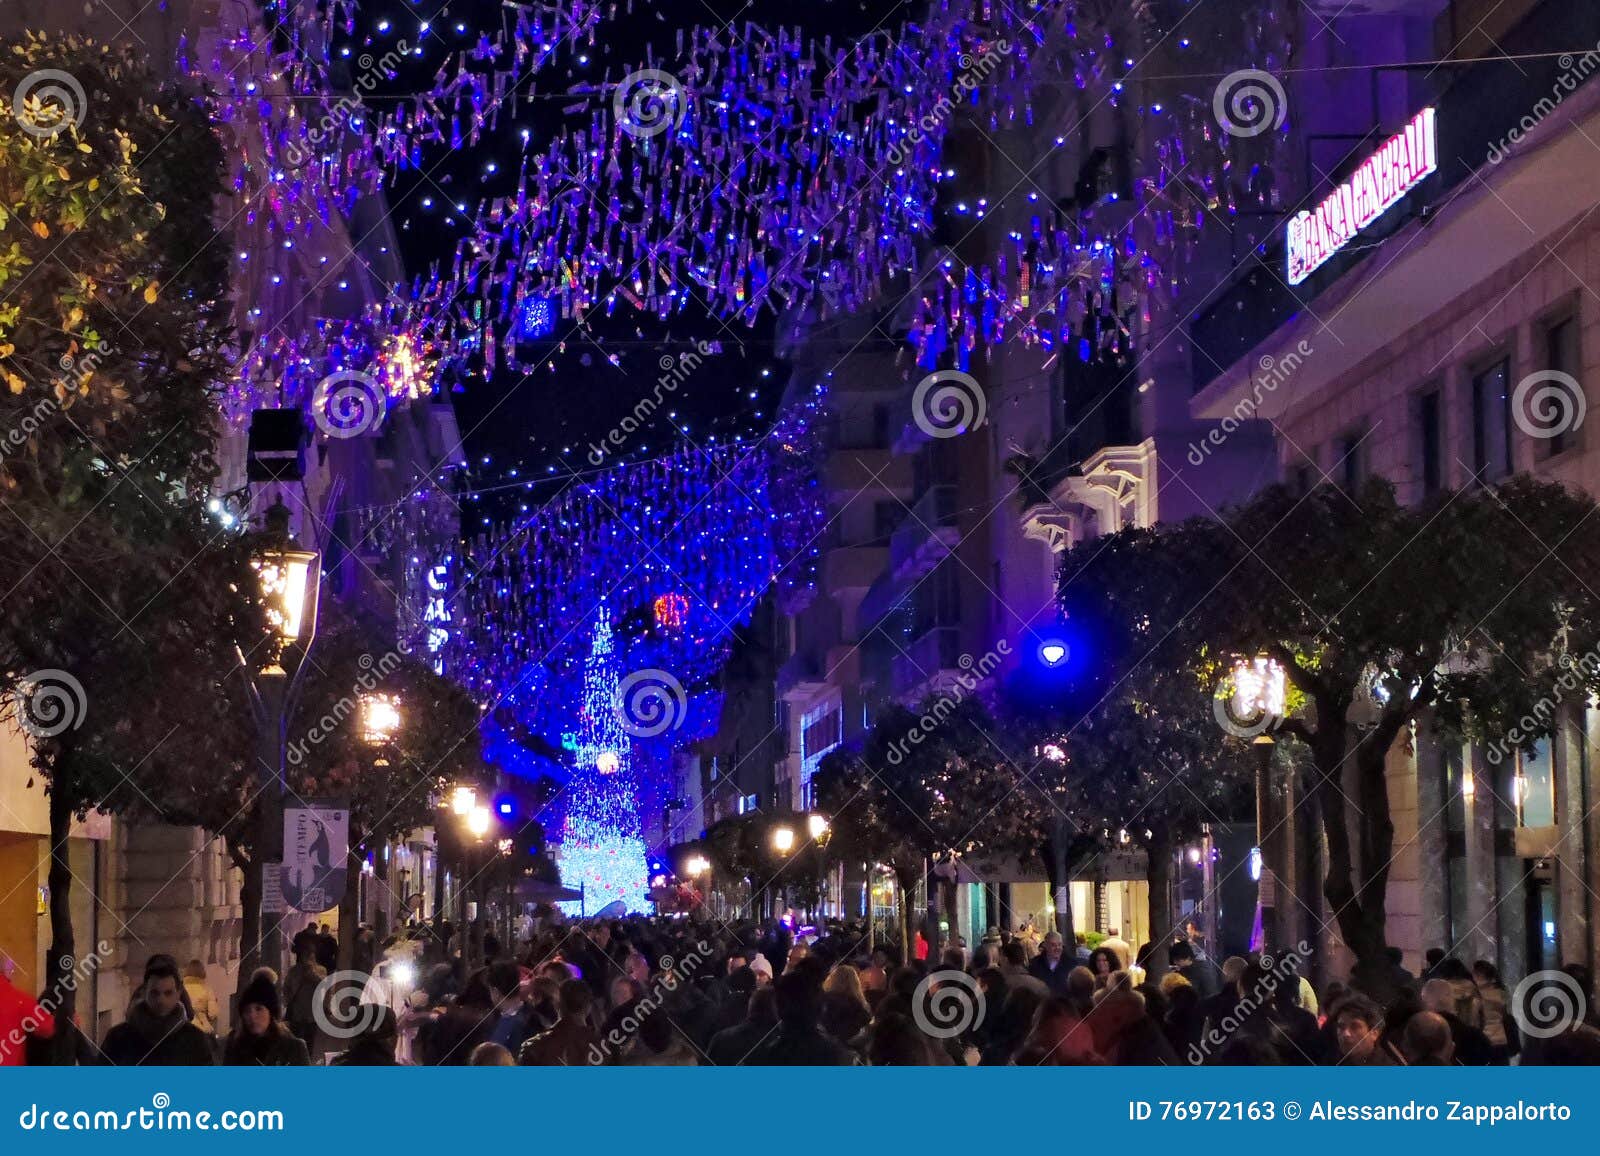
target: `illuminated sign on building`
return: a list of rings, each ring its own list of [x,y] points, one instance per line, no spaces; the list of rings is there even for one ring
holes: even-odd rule
[[[1290,285],[1299,284],[1437,168],[1434,108],[1421,110],[1401,132],[1390,138],[1311,212],[1302,211],[1289,222],[1287,276]]]

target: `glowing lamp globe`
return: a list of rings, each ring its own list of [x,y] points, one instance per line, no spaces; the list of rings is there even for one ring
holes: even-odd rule
[[[487,807],[475,806],[467,817],[467,829],[474,838],[482,840],[488,833],[492,819],[491,815]]]
[[[795,834],[792,828],[785,826],[773,830],[772,843],[775,850],[781,854],[787,854],[793,849],[795,841]]]
[[[808,833],[813,840],[818,840],[828,831],[828,822],[822,815],[813,814],[808,817]]]
[[[1040,660],[1046,667],[1055,668],[1060,666],[1066,661],[1069,652],[1067,646],[1059,640],[1046,640],[1039,645],[1038,654]]]
[[[469,786],[459,786],[453,789],[451,797],[451,809],[454,815],[465,817],[470,816],[477,806],[475,790]]]
[[[384,694],[361,695],[360,704],[360,716],[362,741],[370,746],[380,746],[393,740],[401,726],[400,705],[398,697]]]

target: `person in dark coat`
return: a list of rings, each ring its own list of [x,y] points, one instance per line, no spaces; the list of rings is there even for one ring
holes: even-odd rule
[[[227,1040],[223,1060],[224,1066],[309,1066],[309,1056],[305,1043],[293,1034],[281,1018],[281,1005],[276,987],[265,977],[257,977],[241,991],[238,998],[238,1023]]]
[[[190,1022],[182,1004],[182,978],[176,963],[170,957],[158,956],[147,963],[140,998],[130,1009],[126,1021],[109,1030],[101,1047],[103,1063],[116,1066],[209,1066],[214,1064],[210,1038]]]
[[[592,990],[582,980],[570,979],[561,985],[558,998],[560,1014],[554,1025],[531,1036],[521,1045],[517,1059],[518,1064],[532,1066],[584,1066],[602,1063],[607,1057],[601,1047],[600,1038],[588,1022],[593,1001]]]
[[[1066,995],[1068,991],[1067,977],[1075,965],[1065,959],[1064,939],[1059,933],[1051,930],[1043,939],[1040,952],[1029,965],[1029,974],[1045,985],[1051,995]]]
[[[756,1049],[775,1036],[778,1025],[776,997],[771,985],[764,985],[753,990],[748,999],[746,1017],[742,1023],[718,1032],[710,1042],[707,1053],[711,1064],[719,1066],[738,1066],[747,1062]]]
[[[390,1008],[377,1004],[362,1004],[357,1013],[359,1023],[372,1023],[372,1027],[352,1040],[346,1050],[329,1060],[329,1066],[398,1066],[395,1051],[398,1034],[397,1018]]]
[[[758,1066],[848,1066],[856,1063],[856,1056],[850,1049],[827,1036],[819,1026],[820,992],[812,977],[803,971],[781,975],[773,984],[779,1020],[778,1031],[750,1057],[749,1063]]]
[[[420,1027],[418,1035],[418,1047],[424,1064],[432,1066],[444,1065],[466,1066],[476,1045],[488,1041],[494,1016],[494,1002],[483,974],[479,971],[468,978],[461,992],[442,1014]]]

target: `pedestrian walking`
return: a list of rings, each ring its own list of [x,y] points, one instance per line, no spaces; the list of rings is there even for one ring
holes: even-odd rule
[[[182,978],[171,956],[157,955],[147,962],[138,998],[130,1008],[126,1020],[109,1031],[101,1047],[103,1062],[115,1066],[209,1066],[215,1063],[210,1040],[190,1020],[184,1008]]]
[[[263,977],[253,980],[238,996],[239,1021],[226,1042],[223,1062],[225,1066],[308,1066],[310,1062],[306,1044],[293,1034],[281,1018],[280,998],[276,988]]]

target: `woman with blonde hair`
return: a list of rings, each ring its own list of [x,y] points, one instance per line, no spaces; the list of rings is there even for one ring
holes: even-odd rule
[[[192,1009],[191,1023],[209,1036],[215,1037],[220,1015],[220,1005],[207,980],[205,966],[199,959],[191,959],[185,967],[183,975],[183,987],[188,996]]]
[[[842,962],[832,969],[824,982],[820,1011],[820,1023],[824,1031],[838,1042],[859,1050],[865,1045],[865,1032],[872,1019],[872,1011],[864,993],[858,968]]]

